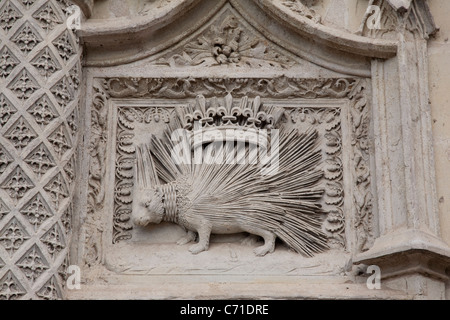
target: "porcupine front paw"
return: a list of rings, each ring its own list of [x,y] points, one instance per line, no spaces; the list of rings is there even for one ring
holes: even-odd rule
[[[186,235],[178,240],[177,243],[177,245],[184,245],[191,242],[195,240],[196,236],[195,232],[189,231],[188,231]]]
[[[189,250],[192,254],[197,254],[208,249],[208,247],[200,243],[199,243],[190,247]]]

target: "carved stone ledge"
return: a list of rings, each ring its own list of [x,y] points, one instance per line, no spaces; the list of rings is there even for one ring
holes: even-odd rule
[[[445,284],[450,278],[450,250],[447,244],[426,232],[419,230],[404,229],[404,230],[393,232],[377,239],[371,249],[357,255],[353,259],[353,264],[377,265],[381,270],[382,282],[393,289],[399,289],[416,296],[425,296],[429,298],[443,299],[443,295]],[[432,290],[425,285],[425,289],[409,288],[407,287],[418,282],[417,276],[420,276],[419,282],[421,281],[425,283],[441,286],[441,290]],[[432,294],[438,294],[438,296],[432,296]]]

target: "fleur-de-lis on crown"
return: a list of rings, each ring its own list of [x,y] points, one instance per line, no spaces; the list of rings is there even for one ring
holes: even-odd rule
[[[206,127],[237,126],[246,128],[261,129],[272,129],[274,125],[274,116],[270,113],[262,109],[263,105],[259,96],[255,97],[252,101],[246,96],[242,97],[238,103],[235,103],[230,93],[224,97],[223,102],[220,104],[216,96],[207,101],[203,95],[197,95],[194,107],[190,104],[185,108],[177,108],[177,111],[184,123],[184,128],[190,130],[196,129],[195,124],[198,123],[197,126]]]

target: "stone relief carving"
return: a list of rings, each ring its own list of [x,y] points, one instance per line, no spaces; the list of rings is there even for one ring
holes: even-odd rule
[[[15,68],[19,63],[19,61],[11,52],[5,45],[0,52],[0,76],[1,78],[5,78],[9,76],[9,75]]]
[[[23,16],[21,12],[9,1],[6,1],[6,2],[2,7],[0,10],[0,26],[7,32],[11,29],[15,22]]]
[[[356,210],[354,225],[356,230],[357,246],[358,251],[367,251],[372,245],[374,240],[373,219],[373,197],[370,186],[371,182],[370,165],[370,142],[369,138],[370,122],[370,103],[367,97],[366,91],[369,90],[366,83],[359,81],[353,88],[349,95],[351,102],[350,113],[351,119],[352,139],[353,171],[352,169],[353,178],[356,183],[355,187],[353,191],[354,197],[354,203]]]
[[[15,43],[24,54],[27,54],[35,48],[43,39],[32,25],[27,21],[17,30],[15,34],[10,40]]]
[[[202,163],[184,166],[170,155],[170,150],[174,150],[175,146],[170,139],[160,139],[154,136],[148,147],[137,147],[135,196],[132,217],[134,223],[143,226],[149,223],[172,222],[182,226],[187,232],[186,237],[180,240],[177,244],[185,244],[193,241],[198,233],[198,242],[190,247],[189,251],[195,254],[207,250],[211,233],[223,234],[242,232],[260,236],[264,239],[264,244],[254,250],[256,255],[263,256],[275,250],[275,239],[280,238],[293,250],[306,256],[310,256],[328,249],[326,236],[322,229],[322,223],[325,214],[319,202],[323,195],[324,191],[319,182],[323,176],[323,171],[319,168],[322,158],[317,143],[318,133],[314,129],[307,132],[285,130],[277,125],[283,110],[263,106],[258,95],[252,100],[245,96],[235,103],[229,93],[224,99],[223,103],[215,97],[208,101],[202,96],[198,96],[194,108],[177,108],[177,115],[181,126],[172,129],[183,127],[195,135],[194,121],[197,120],[205,130],[212,128],[224,131],[232,127],[243,132],[259,135],[264,130],[277,128],[281,130],[278,136],[270,135],[270,140],[279,139],[279,167],[271,167],[277,154],[271,149],[269,165],[264,164],[252,165],[257,156],[256,152],[251,157],[251,147],[247,144],[245,153],[250,155],[248,163],[241,165],[230,165],[222,164],[223,154],[216,151],[211,163],[220,163],[216,165]],[[206,153],[215,148],[214,143],[198,148],[204,148]],[[261,175],[258,170],[266,170],[272,173],[268,176]],[[261,147],[260,142],[253,141],[249,143]],[[221,145],[229,140],[218,140]],[[153,172],[159,172],[156,177],[152,176]],[[186,146],[191,149],[189,142]]]
[[[54,55],[48,47],[46,47],[32,60],[31,64],[38,69],[40,75],[47,79],[57,71],[61,69],[61,67],[57,61]]]
[[[90,265],[97,263],[99,260],[101,249],[101,235],[103,231],[103,227],[101,223],[101,219],[96,214],[103,206],[105,194],[104,188],[106,148],[108,135],[107,128],[107,123],[108,111],[107,104],[109,96],[104,89],[104,84],[100,82],[94,88],[94,93],[91,114],[91,135],[89,145],[90,162],[89,167],[87,211],[85,250],[85,264]]]
[[[172,49],[155,63],[159,65],[178,66],[201,66],[205,67],[224,64],[229,64],[237,66],[282,68],[285,69],[295,64],[295,61],[286,54],[274,47],[269,45],[267,41],[260,35],[249,27],[244,25],[233,10],[229,8],[220,14],[210,23],[208,28],[200,33],[195,39],[191,40],[179,48]]]
[[[352,131],[353,147],[358,154],[362,153],[363,157],[354,158],[354,169],[352,173],[355,182],[354,191],[357,187],[365,196],[366,202],[358,207],[358,228],[361,233],[358,245],[363,251],[369,246],[373,237],[372,226],[372,209],[369,204],[371,198],[370,173],[363,178],[361,170],[368,169],[368,152],[365,148],[369,131],[368,123],[370,107],[364,99],[368,93],[366,89],[365,81],[349,79],[300,79],[280,77],[269,79],[240,78],[236,79],[222,78],[218,79],[208,78],[114,78],[99,79],[96,86],[95,110],[91,118],[96,123],[98,110],[103,110],[108,98],[163,98],[167,99],[194,98],[200,94],[208,98],[215,96],[231,94],[237,97],[259,95],[263,98],[344,98],[349,99],[353,110],[351,120],[354,125]],[[322,205],[328,213],[323,225],[328,247],[346,247],[345,230],[345,221],[343,209],[343,188],[342,181],[343,169],[341,160],[342,146],[340,139],[340,111],[335,108],[299,108],[290,110],[286,109],[287,118],[294,124],[305,123],[318,123],[323,126],[325,135],[324,160],[324,178],[326,182]],[[164,107],[118,108],[117,156],[116,160],[113,226],[113,243],[130,239],[133,226],[131,219],[133,201],[132,196],[134,174],[133,165],[136,157],[132,139],[135,123],[151,122],[170,123],[174,112]],[[104,194],[103,178],[105,173],[97,169],[98,179],[91,179],[90,195]],[[104,147],[97,144],[97,148],[103,156],[95,160],[91,170],[104,162],[106,157]],[[93,229],[103,232],[97,213],[93,209]],[[97,138],[106,133],[105,124],[102,129],[92,137],[93,141],[101,141]],[[102,207],[102,199],[96,207]],[[99,156],[96,150],[92,155]],[[91,203],[96,198],[91,196]],[[107,118],[104,113],[101,119]],[[99,258],[94,254],[94,260]]]
[[[111,78],[105,79],[105,84],[108,94],[113,98],[123,98],[127,97],[140,98],[148,97],[177,99],[184,98],[194,98],[198,95],[203,95],[210,98],[212,91],[216,96],[230,94],[238,96],[243,95],[257,95],[261,97],[284,98],[346,98],[354,84],[354,80],[342,79],[314,79],[292,78],[281,76],[273,78],[169,78],[165,79],[159,78]]]
[[[33,14],[33,18],[35,18],[41,26],[42,28],[48,32],[54,29],[56,24],[62,24],[63,20],[53,4],[51,2],[47,2],[39,9]]]
[[[1,286],[0,287],[0,298],[3,300],[13,300],[18,299],[26,294],[26,291],[11,271],[8,271],[3,277],[0,281]]]
[[[302,124],[302,130],[306,130],[310,127],[324,126],[324,137],[326,142],[322,148],[325,154],[324,178],[327,180],[325,191],[323,208],[328,214],[326,219],[324,225],[328,238],[330,247],[341,248],[346,246],[345,239],[345,219],[342,207],[344,200],[344,194],[342,180],[343,173],[342,156],[341,125],[341,115],[340,108],[295,108],[293,111],[289,112],[292,122],[298,124]]]

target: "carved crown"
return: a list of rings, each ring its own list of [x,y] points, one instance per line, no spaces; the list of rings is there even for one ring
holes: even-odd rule
[[[273,129],[280,117],[279,113],[274,115],[274,108],[270,108],[264,109],[259,96],[251,99],[244,95],[240,100],[234,100],[230,93],[220,101],[216,96],[208,100],[202,95],[197,95],[195,105],[190,104],[185,108],[178,108],[177,112],[183,123],[183,128],[191,131],[202,128],[228,129],[232,127],[246,130],[251,129],[255,130],[262,129]]]

